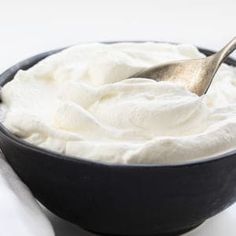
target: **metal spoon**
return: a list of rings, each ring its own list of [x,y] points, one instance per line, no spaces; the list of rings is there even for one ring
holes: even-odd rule
[[[229,54],[233,52],[236,48],[236,37],[226,45],[223,49],[216,53],[210,56],[200,59],[177,61],[172,62],[152,67],[143,71],[137,73],[129,78],[149,78],[158,81],[171,81],[180,84],[192,92],[200,96],[206,93],[218,69],[223,62]]]

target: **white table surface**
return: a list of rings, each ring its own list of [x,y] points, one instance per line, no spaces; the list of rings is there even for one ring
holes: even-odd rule
[[[96,1],[88,0],[84,1],[76,0],[42,0],[38,1],[28,0],[0,0],[0,72],[18,61],[37,53],[51,49],[86,41],[139,40],[148,40],[171,41],[190,43],[200,46],[214,49],[218,49],[236,35],[236,0],[180,0],[176,1],[172,0],[121,0],[117,1],[111,0],[104,0]],[[209,220],[187,236],[236,236],[236,204],[217,216]],[[47,213],[55,229],[56,236],[89,236],[90,234],[75,226],[58,218],[50,213]]]

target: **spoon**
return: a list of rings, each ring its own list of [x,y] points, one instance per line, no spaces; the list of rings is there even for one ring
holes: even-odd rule
[[[231,54],[236,48],[236,37],[226,45],[223,49],[216,53],[210,56],[204,58],[198,59],[187,60],[179,61],[175,61],[160,65],[152,67],[143,71],[137,73],[129,78],[147,78],[152,79],[158,81],[169,81],[177,83],[183,86],[190,91],[200,96],[206,93],[214,77],[220,66],[229,54]]]

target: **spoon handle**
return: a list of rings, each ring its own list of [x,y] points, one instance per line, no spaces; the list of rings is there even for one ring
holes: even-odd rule
[[[215,75],[218,70],[220,66],[224,61],[236,48],[236,37],[232,39],[226,46],[216,53],[210,56],[206,57],[205,61],[205,65],[203,67],[203,73],[200,77],[200,80],[197,81],[196,91],[193,91],[199,95],[201,95],[207,92]]]
[[[215,54],[214,54],[213,58],[214,56],[216,61],[216,69],[218,69],[218,68],[223,62],[236,48],[236,37],[230,41],[225,47]]]

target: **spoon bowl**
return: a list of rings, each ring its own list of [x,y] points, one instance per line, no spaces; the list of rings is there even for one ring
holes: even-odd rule
[[[211,55],[205,58],[200,59],[186,60],[167,63],[160,65],[152,67],[143,71],[137,73],[129,78],[139,78],[137,77],[145,78],[149,78],[158,81],[169,81],[177,83],[183,86],[187,89],[196,94],[200,96],[206,93],[217,71],[220,66],[230,53],[232,53],[236,48],[236,38],[235,38],[227,44],[223,49],[218,52]]]

